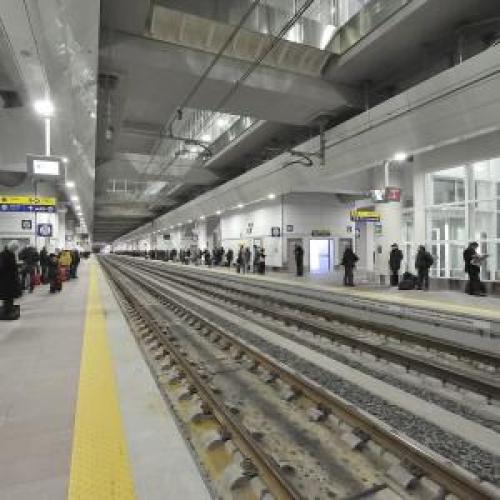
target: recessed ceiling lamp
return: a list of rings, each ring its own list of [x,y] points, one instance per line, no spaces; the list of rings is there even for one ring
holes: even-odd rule
[[[277,196],[273,193],[269,193],[271,194],[268,194],[267,198],[271,200],[274,200],[276,197]]]
[[[69,188],[74,188],[75,186],[75,182],[73,181],[68,180],[67,182],[66,180],[66,187]]]
[[[394,156],[394,161],[401,162],[406,161],[408,157],[407,153],[403,152],[397,152]]]
[[[78,202],[79,200],[78,196],[74,195],[72,197],[71,195],[71,200],[74,202]]]
[[[200,220],[205,220],[205,216],[203,215],[201,215],[200,218]]]
[[[237,208],[241,209],[242,207],[243,209],[244,205],[240,203],[240,204],[237,205]]]
[[[47,99],[39,99],[41,100],[36,100],[33,105],[34,108],[37,113],[42,116],[47,118],[53,116],[54,112],[54,107],[53,103],[49,100]]]
[[[203,140],[201,141],[207,142],[211,142],[211,135],[209,134],[204,134],[205,135],[202,135],[201,139]]]
[[[221,215],[222,211],[221,210],[217,210],[216,213],[216,215]]]

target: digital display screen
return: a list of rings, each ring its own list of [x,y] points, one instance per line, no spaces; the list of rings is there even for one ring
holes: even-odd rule
[[[60,172],[60,168],[59,161],[55,160],[43,160],[33,159],[33,174],[38,175],[47,175],[58,176]]]

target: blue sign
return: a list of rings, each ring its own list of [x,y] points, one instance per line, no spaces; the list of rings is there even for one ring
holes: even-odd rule
[[[52,224],[48,223],[42,223],[37,225],[37,235],[43,237],[52,237],[53,232],[52,231]]]
[[[0,204],[0,212],[31,212],[56,213],[56,206],[29,205],[7,204]]]

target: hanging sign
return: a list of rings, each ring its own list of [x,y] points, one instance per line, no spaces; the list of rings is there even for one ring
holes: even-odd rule
[[[311,232],[311,236],[316,237],[327,237],[331,236],[331,232],[330,230],[322,229],[313,229]]]
[[[0,195],[0,204],[16,205],[56,206],[56,198],[52,197],[21,196],[16,196]]]
[[[35,212],[40,213],[38,212],[47,213],[56,213],[56,206],[30,205],[22,205],[4,204],[0,204],[0,212],[29,212],[33,213]]]
[[[43,237],[52,237],[53,232],[52,228],[52,224],[47,223],[37,224],[37,235]]]
[[[271,230],[271,236],[274,237],[280,237],[281,233],[281,231],[280,227],[272,227]]]
[[[24,219],[26,220],[22,220],[21,226],[23,230],[31,230],[32,228],[32,223],[31,219]]]
[[[380,222],[380,215],[378,212],[370,210],[355,210],[350,212],[351,221]]]

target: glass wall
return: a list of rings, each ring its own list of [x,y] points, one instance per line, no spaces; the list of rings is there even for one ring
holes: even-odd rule
[[[462,254],[469,241],[479,241],[480,253],[489,255],[487,263],[482,269],[482,279],[493,280],[500,278],[499,266],[500,260],[500,219],[498,215],[500,210],[500,159],[494,159],[433,172],[426,176],[426,235],[427,245],[436,259],[431,273],[434,277],[449,278],[464,278],[464,267]],[[403,241],[408,238],[403,227]]]

